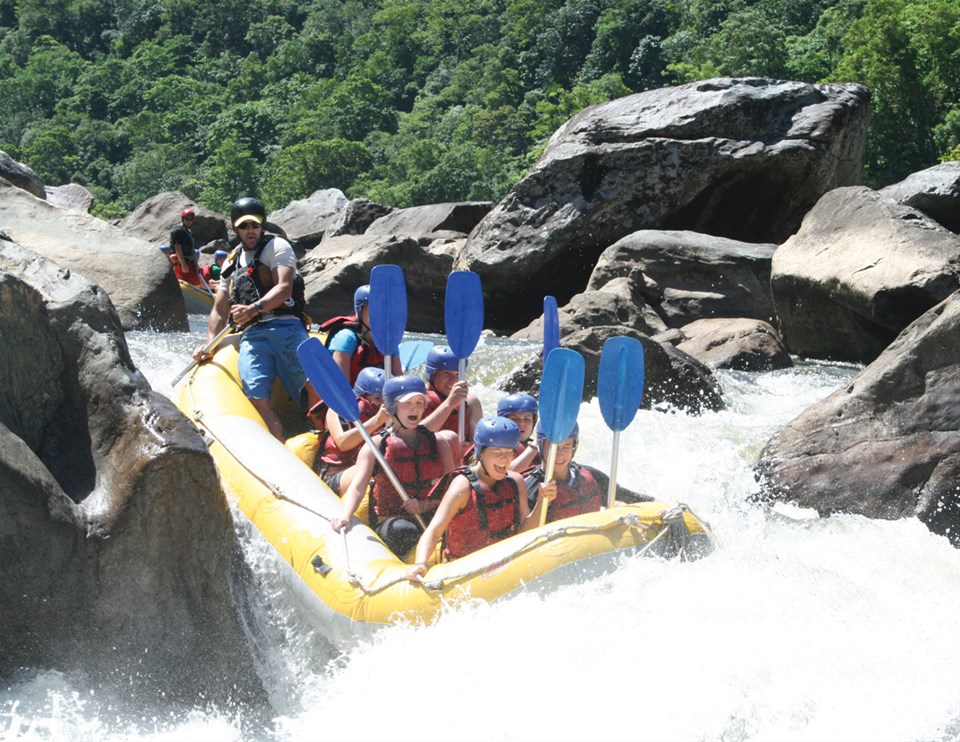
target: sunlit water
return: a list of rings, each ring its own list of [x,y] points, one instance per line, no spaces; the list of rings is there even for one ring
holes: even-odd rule
[[[954,740],[960,738],[960,553],[915,520],[888,522],[849,516],[826,518],[787,505],[768,512],[747,503],[756,486],[749,468],[771,433],[843,383],[856,369],[816,365],[765,374],[719,373],[728,409],[695,417],[672,411],[641,411],[622,436],[618,481],[635,489],[688,504],[715,528],[721,547],[697,563],[627,560],[610,576],[543,596],[525,594],[502,603],[462,606],[430,627],[395,627],[342,654],[322,640],[277,575],[275,554],[238,514],[238,530],[256,579],[249,587],[255,608],[248,618],[270,704],[267,708],[209,708],[141,713],[126,702],[122,689],[90,688],[81,677],[35,668],[0,693],[0,737],[41,739],[234,740],[246,739],[523,740]],[[200,317],[189,334],[132,333],[127,337],[135,360],[156,390],[170,395],[169,380],[186,364],[188,351],[203,337]],[[533,346],[483,340],[471,362],[471,377],[487,410],[496,406],[496,380],[532,351]],[[582,407],[580,460],[609,470],[612,437],[595,401]]]

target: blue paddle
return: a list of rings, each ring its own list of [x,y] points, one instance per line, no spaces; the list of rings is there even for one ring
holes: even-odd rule
[[[584,359],[577,351],[564,348],[555,348],[549,354],[544,365],[538,401],[540,414],[539,423],[546,438],[551,444],[547,459],[544,482],[553,479],[557,446],[569,437],[576,424],[581,402],[584,383],[585,369]],[[541,510],[540,525],[544,525],[546,521],[548,503],[544,502]]]
[[[554,296],[544,296],[543,303],[543,349],[542,358],[544,362],[551,351],[555,348],[559,347],[559,322],[557,302]]]
[[[375,266],[370,273],[370,293],[369,310],[371,330],[374,342],[384,357],[385,381],[391,377],[391,357],[398,354],[398,347],[403,337],[407,320],[407,301],[405,281],[402,269],[396,265],[387,264]]]
[[[635,338],[622,336],[610,338],[604,343],[600,360],[598,380],[598,397],[602,415],[608,427],[614,432],[607,502],[607,508],[613,507],[615,500],[620,432],[632,422],[642,400],[644,385],[644,357],[642,344]]]
[[[464,380],[466,376],[466,361],[476,347],[483,329],[484,313],[482,290],[479,275],[470,271],[455,271],[448,276],[445,295],[445,331],[449,346],[459,361],[459,379]],[[465,440],[464,430],[466,402],[460,403],[458,432],[461,443]]]
[[[425,361],[430,351],[434,347],[434,343],[426,340],[411,340],[400,343],[398,348],[401,367],[405,373],[422,365]]]
[[[308,378],[325,403],[341,417],[354,424],[377,459],[380,465],[401,497],[405,501],[410,499],[399,480],[372,439],[360,420],[359,407],[354,391],[329,351],[316,337],[310,337],[298,346],[297,354]],[[417,519],[425,529],[425,525],[418,514]]]

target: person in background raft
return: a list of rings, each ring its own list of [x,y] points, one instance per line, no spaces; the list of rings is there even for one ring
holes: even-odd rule
[[[416,519],[417,515],[426,522],[439,503],[438,499],[428,499],[429,494],[443,475],[455,468],[454,448],[451,444],[457,436],[446,432],[434,433],[420,424],[426,404],[426,389],[422,378],[412,375],[402,375],[386,380],[383,389],[383,405],[391,419],[391,426],[384,434],[373,437],[372,441],[380,450],[410,499],[404,502],[386,474],[379,467],[368,443],[361,448],[349,488],[343,498],[340,516],[331,521],[332,530],[341,532],[350,527],[351,519],[361,501],[370,478],[374,476],[370,525],[393,552],[402,558],[417,542],[422,531]]]
[[[170,232],[169,245],[171,249],[170,261],[174,263],[174,270],[177,278],[196,286],[202,286],[196,255],[194,240],[192,232],[192,226],[195,219],[195,212],[190,208],[185,208],[181,213],[181,224]],[[173,261],[173,255],[176,255],[177,260]]]
[[[297,354],[297,348],[307,337],[302,278],[298,275],[293,248],[286,240],[263,232],[267,214],[263,203],[254,198],[246,197],[236,200],[231,210],[231,222],[241,242],[224,269],[208,322],[207,345],[224,328],[228,320],[237,327],[244,328],[240,343],[238,367],[244,393],[276,438],[284,440],[282,423],[269,404],[272,384],[278,376],[294,403],[298,402],[307,380]],[[196,349],[193,356],[199,362],[207,359],[203,346]]]
[[[331,352],[335,361],[351,384],[354,384],[361,369],[372,366],[384,368],[384,357],[376,347],[371,335],[369,315],[370,285],[363,285],[354,292],[354,315],[334,317],[322,323],[319,329],[327,334],[326,345]],[[400,375],[402,371],[398,356],[391,358],[391,375]]]
[[[440,539],[444,538],[444,557],[448,560],[459,558],[514,534],[538,526],[544,500],[551,501],[557,492],[553,481],[538,488],[539,498],[531,510],[526,485],[521,475],[509,468],[521,435],[519,427],[511,420],[499,416],[482,418],[475,427],[473,438],[476,449],[477,461],[470,466],[458,469],[443,478],[437,488],[445,490],[436,513],[417,544],[416,563],[407,574],[407,579],[416,580],[427,572],[429,561]]]
[[[571,435],[558,445],[551,485],[555,485],[555,498],[548,509],[547,523],[584,513],[599,511],[606,503],[609,477],[595,468],[577,463],[573,459],[579,443],[579,426],[575,425]],[[537,496],[538,489],[544,486],[545,475],[542,464],[526,474],[525,479],[531,504]],[[655,498],[636,493],[619,485],[617,489],[617,504],[651,501]],[[547,459],[547,441],[542,430],[537,428],[537,442],[543,459]]]
[[[470,442],[476,425],[483,416],[482,406],[476,395],[469,391],[467,381],[459,379],[459,360],[448,346],[436,346],[430,350],[425,363],[427,374],[427,393],[428,403],[424,423],[427,428],[434,431],[448,430],[458,434],[459,428],[459,409],[461,401],[465,400],[467,417],[464,428],[465,441]]]
[[[520,438],[510,465],[511,470],[524,473],[541,463],[541,459],[538,448],[531,443],[538,420],[538,402],[533,396],[525,393],[515,393],[499,399],[496,415],[513,421],[520,430]],[[463,464],[470,464],[475,462],[474,444],[468,447],[463,456]]]
[[[216,250],[213,255],[214,263],[206,265],[200,267],[200,273],[203,278],[211,289],[215,291],[219,280],[223,263],[229,254],[224,250]]]

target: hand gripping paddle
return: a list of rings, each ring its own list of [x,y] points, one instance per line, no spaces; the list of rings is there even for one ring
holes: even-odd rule
[[[327,405],[341,417],[354,424],[374,454],[382,468],[401,497],[405,501],[410,499],[396,475],[386,461],[382,453],[360,421],[359,406],[355,395],[349,383],[327,348],[316,337],[311,337],[300,344],[297,350],[298,356],[308,378]],[[418,514],[416,517],[422,527],[427,527]]]
[[[582,399],[585,371],[584,359],[577,351],[564,348],[555,348],[547,357],[542,376],[538,402],[540,414],[540,425],[546,438],[551,444],[547,459],[544,482],[553,478],[557,446],[569,437],[576,423]],[[542,507],[540,521],[541,527],[546,522],[548,503],[544,502]]]
[[[479,275],[470,271],[455,271],[448,276],[445,295],[445,331],[450,348],[459,360],[459,379],[464,380],[466,376],[466,360],[473,352],[478,342],[483,328],[484,311],[482,290]],[[465,440],[464,430],[466,402],[462,401],[459,410],[459,425],[458,432],[461,443]]]
[[[376,265],[370,273],[370,291],[369,310],[371,330],[374,342],[379,350],[384,356],[384,366],[385,380],[390,379],[392,366],[391,357],[398,354],[398,348],[403,336],[407,320],[407,301],[405,281],[402,270],[398,265]]]
[[[644,385],[644,357],[642,345],[636,338],[622,336],[608,339],[604,344],[601,355],[598,379],[598,397],[602,415],[608,427],[614,432],[607,502],[607,508],[613,507],[615,500],[620,432],[632,422],[642,400]]]

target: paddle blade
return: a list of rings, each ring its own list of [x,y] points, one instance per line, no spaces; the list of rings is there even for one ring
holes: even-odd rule
[[[543,352],[542,357],[545,360],[551,351],[559,346],[559,325],[558,308],[556,298],[552,296],[545,296],[543,302]]]
[[[636,338],[622,336],[610,338],[604,343],[600,360],[598,380],[598,395],[601,412],[606,423],[611,430],[618,432],[626,428],[632,421],[641,403],[644,385],[644,357],[642,345]]]
[[[479,275],[470,271],[455,271],[448,276],[445,297],[445,332],[449,346],[457,357],[461,359],[469,357],[477,345],[483,328],[484,312],[482,290]]]
[[[370,275],[370,292],[369,311],[372,336],[379,351],[385,355],[396,355],[398,346],[402,339],[407,321],[407,299],[404,275],[401,268],[396,265],[378,265],[373,268]]]
[[[299,345],[297,351],[301,363],[308,378],[323,401],[341,417],[351,422],[356,422],[359,418],[359,406],[351,386],[329,351],[316,337],[310,337]]]
[[[425,340],[416,341],[412,340],[400,343],[398,350],[398,355],[400,359],[402,368],[405,373],[422,365],[425,361],[430,351],[434,346],[432,342]]]
[[[547,357],[541,382],[539,396],[540,424],[547,439],[553,444],[559,444],[569,436],[576,424],[582,398],[585,370],[583,357],[576,351],[564,348],[555,348]]]

